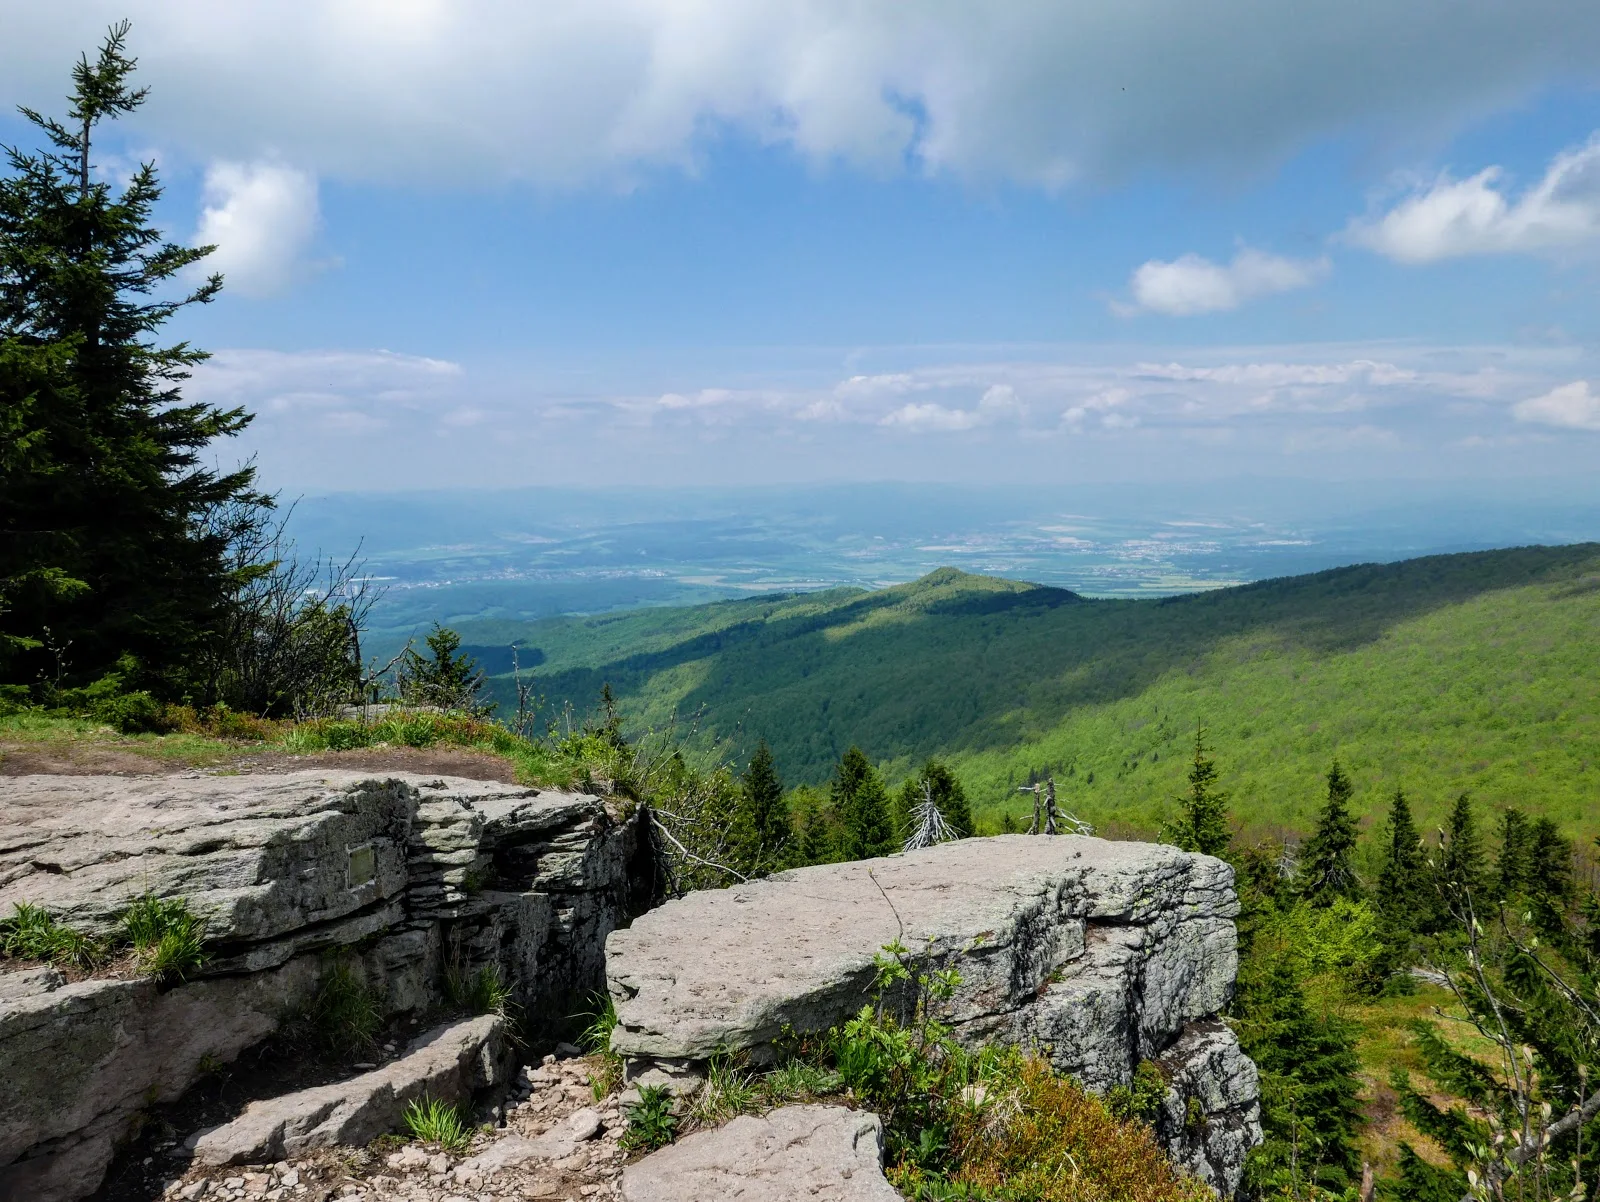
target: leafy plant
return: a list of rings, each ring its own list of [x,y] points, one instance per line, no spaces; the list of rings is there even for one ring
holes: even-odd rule
[[[1159,1066],[1152,1061],[1144,1060],[1138,1065],[1129,1086],[1116,1085],[1107,1091],[1105,1099],[1108,1110],[1116,1117],[1123,1119],[1136,1119],[1148,1121],[1158,1113],[1168,1091],[1168,1083]]]
[[[190,912],[187,900],[180,897],[162,899],[147,893],[134,901],[123,913],[121,921],[124,934],[135,952],[140,972],[164,981],[182,981],[199,969],[208,957],[202,945],[206,921]]]
[[[676,1137],[679,1121],[674,1109],[674,1098],[667,1086],[654,1085],[641,1087],[638,1099],[626,1107],[627,1126],[619,1142],[625,1150],[651,1151],[671,1143]]]
[[[38,960],[56,964],[66,964],[85,969],[92,969],[104,959],[105,950],[99,942],[82,933],[56,923],[42,907],[20,902],[15,904],[13,916],[0,921],[0,953],[15,959]]]
[[[409,1102],[404,1112],[404,1121],[408,1130],[415,1139],[434,1145],[446,1151],[460,1151],[470,1142],[472,1131],[471,1123],[455,1105],[436,1098],[426,1097]]]

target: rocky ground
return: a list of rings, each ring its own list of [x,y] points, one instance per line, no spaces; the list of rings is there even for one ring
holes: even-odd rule
[[[590,1079],[599,1069],[596,1058],[548,1055],[540,1066],[521,1068],[503,1114],[490,1113],[468,1146],[452,1153],[430,1144],[387,1137],[364,1149],[324,1149],[307,1156],[267,1165],[194,1168],[170,1180],[159,1196],[165,1199],[253,1202],[363,1202],[394,1199],[410,1202],[480,1202],[608,1200],[619,1196],[618,1180],[627,1154],[618,1146],[624,1125],[617,1095],[596,1103]]]

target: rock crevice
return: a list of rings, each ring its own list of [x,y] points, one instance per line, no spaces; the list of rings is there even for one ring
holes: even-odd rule
[[[633,873],[640,828],[595,797],[462,779],[298,771],[282,775],[137,778],[41,776],[9,779],[0,828],[0,915],[21,901],[45,907],[57,921],[100,938],[115,934],[125,907],[138,896],[183,897],[204,922],[209,961],[188,982],[166,990],[147,980],[91,979],[70,984],[54,969],[0,974],[0,1198],[71,1199],[90,1193],[141,1109],[179,1097],[210,1066],[229,1063],[313,1000],[334,955],[364,978],[387,1014],[419,1013],[440,1002],[446,977],[494,969],[532,1023],[564,1021],[574,999],[604,986],[604,939],[642,899]]]

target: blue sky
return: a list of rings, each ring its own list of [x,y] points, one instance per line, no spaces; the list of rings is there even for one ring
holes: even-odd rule
[[[864,479],[1127,481],[1252,475],[1582,479],[1600,465],[1600,312],[1595,304],[1600,220],[1600,10],[1562,0],[1508,2],[1160,0],[908,4],[814,0],[590,0],[582,5],[396,0],[78,3],[57,8],[0,0],[0,100],[57,109],[71,57],[124,13],[153,99],[105,141],[104,171],[155,156],[171,188],[162,215],[176,236],[214,241],[230,287],[219,303],[183,318],[181,333],[218,353],[192,384],[198,395],[248,404],[260,416],[244,441],[271,485],[299,489],[582,483],[736,484]],[[26,140],[20,121],[3,118],[0,141]]]

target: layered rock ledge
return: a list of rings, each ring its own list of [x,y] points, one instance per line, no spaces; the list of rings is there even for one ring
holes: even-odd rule
[[[757,1061],[770,1058],[783,1031],[818,1032],[854,1013],[871,997],[875,956],[897,939],[923,969],[956,968],[962,983],[942,1013],[965,1043],[1010,1042],[1041,1050],[1057,1068],[1096,1090],[1130,1082],[1140,1061],[1153,1060],[1170,1085],[1157,1128],[1173,1158],[1229,1197],[1240,1184],[1244,1152],[1261,1138],[1256,1070],[1216,1015],[1230,998],[1237,967],[1233,873],[1223,861],[1164,846],[1073,837],[1003,836],[962,841],[882,859],[800,869],[724,890],[698,893],[665,904],[607,939],[608,978],[619,1019],[611,1047],[625,1058],[628,1080],[691,1083],[716,1052],[745,1052]]]
[[[452,778],[313,771],[279,775],[136,778],[35,776],[8,779],[0,819],[0,916],[21,901],[44,906],[57,921],[94,935],[111,935],[128,903],[140,895],[184,898],[205,921],[208,962],[188,982],[168,989],[144,979],[92,978],[71,983],[54,968],[0,974],[0,1198],[73,1199],[91,1193],[140,1110],[177,1098],[209,1068],[230,1062],[311,1001],[335,958],[363,976],[387,1014],[421,1013],[440,1001],[447,971],[467,976],[492,965],[532,1022],[565,1018],[574,999],[603,986],[605,936],[649,901],[648,851],[635,821],[625,821],[597,797]]]

